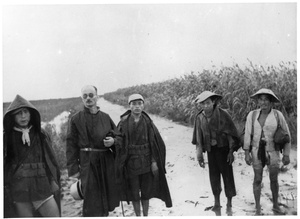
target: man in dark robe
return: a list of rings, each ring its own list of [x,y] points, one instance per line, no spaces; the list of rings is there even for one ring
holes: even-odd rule
[[[82,87],[81,94],[82,100],[84,104],[84,109],[76,114],[70,119],[67,137],[67,163],[68,173],[70,177],[81,179],[82,190],[84,198],[83,209],[83,216],[87,217],[102,216],[108,216],[109,212],[114,210],[115,207],[119,206],[119,196],[114,174],[115,170],[114,160],[115,152],[115,147],[121,139],[119,135],[116,127],[109,115],[101,111],[97,104],[98,97],[96,87],[89,85]]]
[[[128,102],[131,110],[129,110],[121,116],[121,120],[118,126],[123,138],[123,142],[122,146],[117,148],[117,172],[118,180],[122,185],[124,194],[123,195],[123,200],[132,201],[136,216],[141,216],[141,203],[144,216],[148,216],[149,203],[149,199],[156,197],[164,201],[167,207],[171,207],[172,203],[168,186],[165,175],[166,171],[165,168],[166,150],[165,145],[156,127],[148,115],[143,111],[144,107],[144,98],[139,94],[134,94],[129,97]]]

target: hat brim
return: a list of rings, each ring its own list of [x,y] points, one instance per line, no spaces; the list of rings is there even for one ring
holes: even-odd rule
[[[270,98],[271,102],[277,103],[281,102],[280,101],[277,97],[272,94],[268,93],[255,93],[257,94],[253,94],[252,96],[249,96],[254,99],[259,99],[257,98],[261,95],[268,95]]]
[[[134,101],[140,100],[144,102],[144,100],[140,98],[138,98],[136,99],[130,100],[128,104],[129,104]]]
[[[199,96],[195,99],[195,103],[200,103],[208,99],[209,98],[210,98],[215,101],[218,101],[222,99],[222,96],[221,95],[213,94],[214,95],[210,95],[203,97],[199,97]]]

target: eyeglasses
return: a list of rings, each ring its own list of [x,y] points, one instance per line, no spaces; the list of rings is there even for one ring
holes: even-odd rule
[[[93,98],[95,95],[96,94],[90,93],[88,94],[83,94],[82,97],[83,99],[87,99],[87,97]]]

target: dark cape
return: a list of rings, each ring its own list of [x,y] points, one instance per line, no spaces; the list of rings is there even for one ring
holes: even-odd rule
[[[232,120],[231,116],[228,113],[228,112],[223,109],[216,106],[214,110],[213,114],[208,124],[208,128],[216,132],[217,140],[216,138],[218,147],[229,147],[229,143],[228,140],[227,135],[230,135],[233,139],[234,141],[233,150],[236,151],[240,148],[239,137],[239,135],[235,125]],[[196,115],[195,120],[192,140],[192,144],[196,145],[198,143],[197,140],[197,133],[198,131],[198,136],[200,143],[203,147],[203,152],[208,151],[210,151],[210,142],[208,141],[209,137],[206,136],[210,133],[205,133],[203,126],[203,124],[199,124],[199,120],[205,115],[202,114],[203,110],[202,110]]]
[[[157,128],[154,124],[150,117],[143,110],[142,115],[145,120],[147,124],[148,136],[149,141],[150,149],[152,153],[152,157],[156,160],[158,166],[159,172],[159,179],[158,183],[153,184],[152,192],[151,196],[160,199],[165,202],[166,207],[172,207],[172,202],[168,185],[167,180],[165,175],[166,173],[165,165],[166,157],[166,147],[162,138]],[[126,163],[128,156],[128,149],[129,141],[128,143],[129,127],[129,118],[132,110],[128,110],[121,116],[121,120],[117,126],[121,133],[123,137],[122,145],[118,146],[116,152],[116,175],[117,183],[121,185],[122,189],[121,192],[122,200],[129,202],[133,198],[127,193],[128,189],[126,169]]]
[[[40,136],[41,142],[41,147],[43,148],[46,167],[51,175],[48,175],[49,181],[54,180],[59,187],[59,189],[53,193],[61,214],[61,195],[60,174],[60,170],[56,159],[54,153],[49,135],[41,127],[41,121],[40,114],[36,108],[28,101],[21,96],[17,95],[13,102],[10,105],[4,115],[3,123],[4,131],[4,153],[3,151],[4,159],[4,185],[9,187],[10,182],[11,178],[12,169],[12,165],[11,160],[12,162],[13,156],[12,147],[9,146],[8,140],[12,132],[15,123],[14,120],[14,115],[12,115],[12,112],[20,108],[24,107],[28,108],[31,114],[31,119],[30,124]]]

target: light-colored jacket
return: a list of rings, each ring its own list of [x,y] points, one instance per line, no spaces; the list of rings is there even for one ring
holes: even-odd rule
[[[252,144],[253,148],[258,147],[259,147],[259,143],[261,136],[262,130],[263,130],[266,141],[266,151],[273,151],[275,150],[274,139],[274,135],[277,129],[277,120],[275,114],[275,109],[272,109],[268,115],[265,122],[264,126],[262,128],[258,120],[258,118],[260,114],[261,109],[256,109],[258,110],[251,111],[248,115],[247,117],[245,129],[244,144],[244,150],[249,150],[250,146],[250,144]],[[288,132],[288,133],[290,137],[290,132],[286,121],[283,115],[280,111],[276,111],[278,112],[278,119],[282,128],[286,131]],[[283,155],[288,155],[289,157],[291,147],[291,143],[286,143],[286,144],[283,151]],[[257,111],[254,119],[253,130],[253,138],[251,143],[252,117],[253,111]]]

